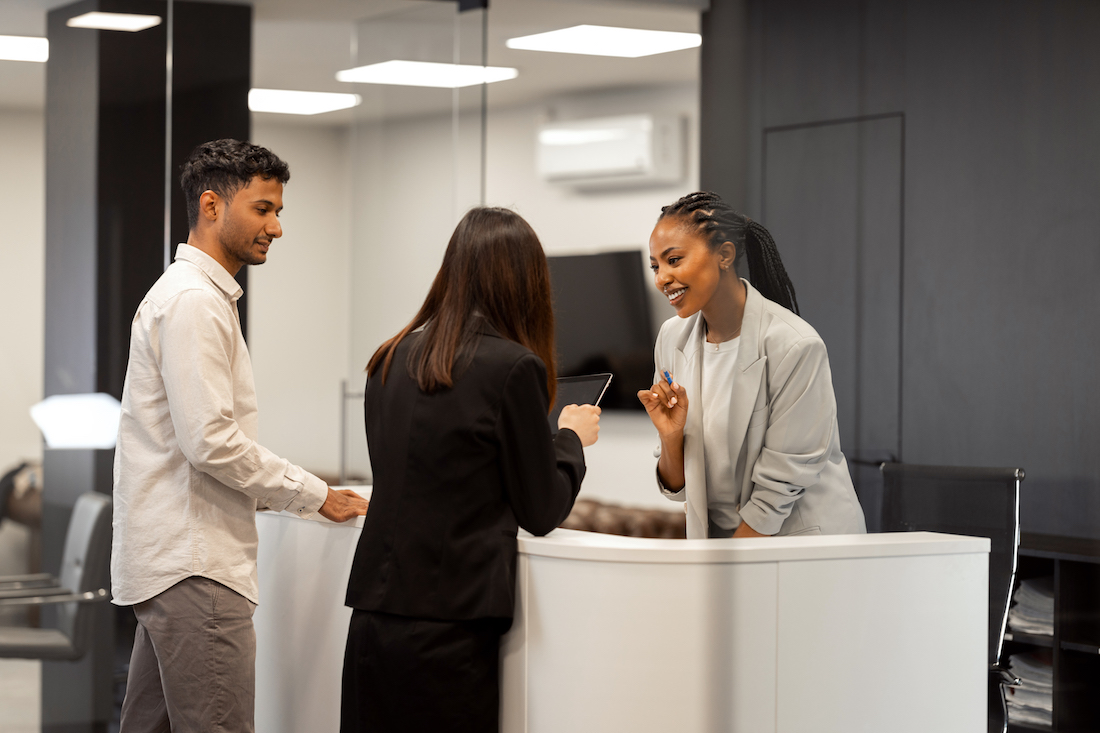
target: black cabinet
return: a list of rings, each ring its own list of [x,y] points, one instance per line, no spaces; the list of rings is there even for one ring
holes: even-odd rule
[[[1052,730],[1058,733],[1100,733],[1100,541],[1030,533],[1024,533],[1021,538],[1018,579],[1052,576],[1054,595],[1054,636],[1024,634],[1008,629],[1004,656],[1033,650],[1050,656],[1053,668],[1053,729],[1038,729],[1016,724],[1009,727],[1011,733],[1039,730]]]

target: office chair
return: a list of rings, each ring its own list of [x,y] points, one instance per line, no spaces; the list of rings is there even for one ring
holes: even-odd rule
[[[912,465],[897,463],[882,463],[883,484],[882,531],[930,531],[989,538],[991,542],[989,562],[989,633],[988,640],[989,690],[989,733],[1004,733],[1007,729],[1007,711],[1003,685],[1019,683],[1001,663],[1002,646],[1017,567],[1020,530],[1019,513],[1019,487],[1025,472],[1018,468],[982,468]]]
[[[0,627],[0,658],[14,658],[64,660],[79,660],[86,652],[92,629],[92,603],[109,600],[109,569],[111,542],[111,499],[106,495],[90,492],[78,497],[66,534],[60,575],[57,579],[45,574],[0,577],[0,606],[28,606],[59,605],[57,628],[42,629],[38,628]]]
[[[12,469],[5,473],[0,479],[0,522],[5,518],[9,499],[14,490],[16,476],[28,465],[25,462]]]

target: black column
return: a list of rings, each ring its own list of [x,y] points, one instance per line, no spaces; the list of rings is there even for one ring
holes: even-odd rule
[[[175,245],[187,239],[188,229],[184,199],[178,181],[180,167],[197,145],[210,140],[225,138],[248,140],[250,136],[250,118],[246,99],[251,85],[250,71],[251,55],[251,6],[200,2],[175,2],[174,7],[174,49],[172,140],[172,204],[171,243],[174,254]],[[248,291],[247,278],[250,268],[242,267],[236,278],[246,293],[238,302],[242,330],[247,338]]]
[[[166,56],[169,43],[168,3],[158,0],[84,0],[47,13],[51,56],[47,68],[46,143],[46,214],[45,395],[104,391],[121,398],[129,346],[130,324],[139,302],[164,268],[166,102]],[[172,167],[171,231],[173,244],[187,238],[186,212],[178,187],[178,166],[197,143],[222,137],[249,137],[247,95],[250,84],[251,7],[175,1],[172,46],[174,59],[171,131]],[[98,608],[94,647],[82,661],[43,664],[43,731],[104,730],[112,714],[112,680],[114,675],[113,614],[107,605]],[[43,569],[57,573],[73,503],[86,490],[111,494],[113,451],[46,450],[44,458]],[[68,28],[67,19],[91,11],[157,14],[162,24],[136,33]]]
[[[745,0],[711,0],[709,11],[701,13],[700,86],[700,188],[718,193],[737,210],[758,216],[760,212],[747,212],[748,148],[748,15]]]

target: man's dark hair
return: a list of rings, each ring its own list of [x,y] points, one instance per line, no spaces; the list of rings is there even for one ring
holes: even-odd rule
[[[186,162],[182,165],[180,182],[185,198],[189,229],[194,229],[198,219],[200,196],[209,189],[225,199],[231,199],[241,189],[249,185],[256,175],[266,180],[275,179],[284,185],[289,181],[290,173],[288,165],[268,149],[253,144],[232,139],[222,139],[201,144],[193,151]]]

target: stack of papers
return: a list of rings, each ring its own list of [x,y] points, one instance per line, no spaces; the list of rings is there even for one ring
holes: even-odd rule
[[[1021,581],[1013,596],[1013,606],[1009,609],[1008,624],[1012,630],[1023,633],[1039,635],[1053,635],[1053,619],[1054,611],[1053,578],[1049,577],[1025,579]]]
[[[1008,707],[1009,723],[1046,727],[1052,727],[1052,653],[1048,650],[1039,650],[1035,652],[1012,655],[1009,659],[1009,671],[1021,680],[1020,686],[1005,687],[1005,695]]]

